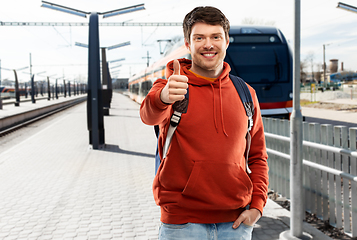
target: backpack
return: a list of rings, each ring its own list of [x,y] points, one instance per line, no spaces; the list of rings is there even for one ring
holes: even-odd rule
[[[234,75],[228,74],[235,87],[239,95],[248,117],[248,125],[246,139],[247,137],[247,144],[245,154],[247,172],[248,172],[250,175],[251,171],[248,166],[248,156],[251,142],[251,138],[250,131],[253,125],[254,106],[251,94],[247,85],[244,80]],[[171,142],[172,137],[181,119],[182,113],[186,113],[188,105],[189,99],[189,90],[188,88],[184,100],[176,102],[173,105],[174,112],[171,117],[170,124],[165,142],[163,149],[163,158],[166,158],[167,151],[169,146]],[[161,159],[159,154],[158,143],[157,141],[157,145],[155,159],[155,176],[161,163]],[[158,140],[159,132],[159,125],[154,126],[155,133]]]

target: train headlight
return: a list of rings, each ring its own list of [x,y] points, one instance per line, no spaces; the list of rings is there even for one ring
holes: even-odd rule
[[[293,98],[293,93],[291,93],[293,92],[289,93],[289,96],[292,100]]]

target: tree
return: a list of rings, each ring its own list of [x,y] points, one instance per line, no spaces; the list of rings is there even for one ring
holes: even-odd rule
[[[306,66],[306,62],[305,61],[301,61],[300,64],[300,82],[305,83],[306,81],[306,77],[307,75],[305,71]]]
[[[309,66],[311,71],[311,81],[315,81],[316,79],[314,73],[313,66],[314,68],[314,60],[315,56],[313,51],[309,51],[304,61],[306,65],[306,67]]]

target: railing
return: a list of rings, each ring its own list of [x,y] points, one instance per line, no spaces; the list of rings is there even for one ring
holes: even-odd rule
[[[324,221],[328,221],[330,225],[339,228],[343,228],[345,233],[353,237],[357,237],[357,155],[356,146],[357,128],[350,128],[349,130],[344,126],[333,126],[329,124],[308,123],[304,122],[303,127],[303,170],[304,202],[305,210],[315,215]],[[289,199],[290,197],[290,179],[289,175],[290,169],[290,122],[286,120],[267,118],[263,118],[266,139],[267,149],[269,157],[268,162],[269,166],[270,188]]]

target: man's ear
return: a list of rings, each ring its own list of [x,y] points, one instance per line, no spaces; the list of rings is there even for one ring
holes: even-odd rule
[[[191,52],[190,45],[190,43],[186,40],[188,39],[184,38],[184,43],[186,47],[189,51],[190,52]]]

